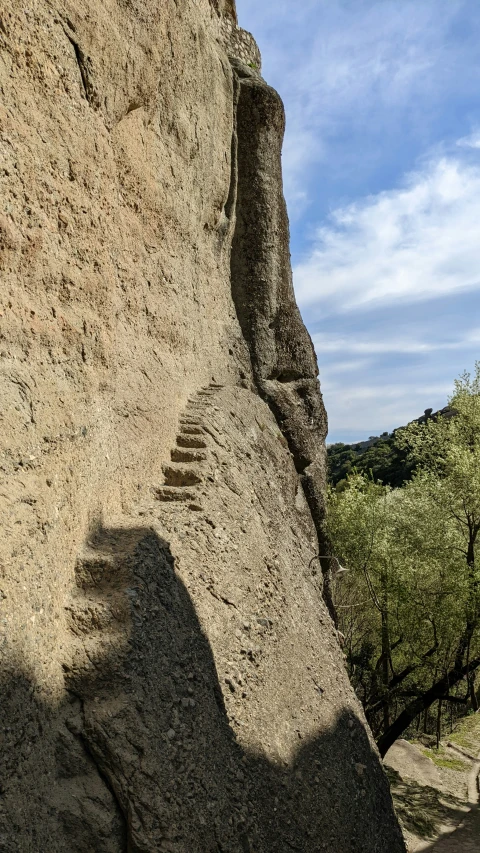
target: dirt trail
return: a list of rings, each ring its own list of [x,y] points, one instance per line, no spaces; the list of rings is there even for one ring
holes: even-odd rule
[[[477,804],[467,815],[465,819],[459,827],[451,834],[439,840],[431,847],[427,848],[426,853],[460,853],[479,853],[480,847],[480,808]]]
[[[433,853],[477,853],[480,849],[480,807],[478,793],[478,786],[480,766],[479,754],[469,775],[468,786],[469,799],[472,804],[472,809],[454,832],[440,839],[428,849]],[[457,751],[467,754],[462,749]]]
[[[480,714],[463,718],[451,734],[449,740],[442,742],[439,751],[424,748],[421,743],[415,743],[399,740],[389,752],[385,760],[396,811],[403,829],[409,853],[480,853],[480,813],[479,790],[480,766]]]

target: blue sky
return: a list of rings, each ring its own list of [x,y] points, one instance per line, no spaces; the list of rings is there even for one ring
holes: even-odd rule
[[[425,408],[445,406],[455,378],[480,358],[480,3],[476,0],[246,0],[236,0],[240,25],[254,34],[262,52],[264,78],[282,94],[288,116],[283,157],[285,190],[290,216],[295,290],[302,314],[315,343],[330,426],[328,441],[355,441],[390,430],[421,414]]]

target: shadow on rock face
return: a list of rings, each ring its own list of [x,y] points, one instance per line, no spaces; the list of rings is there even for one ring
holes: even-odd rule
[[[327,850],[331,853],[396,853],[405,849],[393,817],[388,787],[361,722],[352,713],[341,713],[334,727],[301,747],[292,765],[281,767],[240,747],[229,724],[211,650],[186,589],[177,576],[168,544],[149,528],[99,529],[92,534],[76,565],[74,586],[66,606],[72,644],[64,664],[66,700],[54,706],[38,700],[34,681],[11,662],[2,684],[1,715],[6,726],[2,755],[0,799],[0,848],[7,853],[153,853],[219,853],[281,853],[296,850],[306,853]]]

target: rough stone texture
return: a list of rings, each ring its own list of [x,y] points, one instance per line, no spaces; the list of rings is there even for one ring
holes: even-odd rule
[[[220,19],[220,40],[223,44],[227,53],[231,58],[239,60],[249,67],[258,72],[261,72],[261,55],[255,40],[251,34],[236,25],[234,21],[229,17],[225,17]]]
[[[235,0],[211,0],[212,5],[221,19],[232,20],[236,24],[238,24],[237,15],[235,4]]]
[[[331,570],[328,545],[324,531],[326,472],[325,440],[327,432],[327,420],[318,382],[318,367],[314,349],[295,302],[289,250],[289,224],[282,188],[281,154],[285,125],[284,109],[279,95],[256,74],[235,59],[232,63],[236,80],[235,149],[237,188],[237,212],[231,259],[232,294],[243,334],[249,346],[257,388],[274,413],[290,448],[305,491],[317,532],[324,579],[324,596],[331,614],[335,618],[330,586]]]
[[[252,34],[239,27],[235,6],[233,0],[211,0],[212,4],[218,15],[218,30],[217,37],[228,55],[232,58],[240,60],[246,65],[260,72],[262,63],[261,56],[258,46]]]
[[[0,496],[3,535],[0,542],[0,848],[8,853],[154,853],[313,851],[384,853],[403,849],[381,765],[346,677],[341,653],[315,571],[319,523],[310,513],[316,499],[321,504],[322,417],[313,352],[294,303],[289,276],[288,231],[278,160],[283,119],[279,99],[247,65],[232,71],[222,21],[236,19],[232,2],[123,0],[64,2],[6,0],[0,12],[0,425],[2,442]],[[257,172],[261,240],[252,247],[252,292],[263,306],[255,281],[268,274],[268,323],[251,316],[252,328],[267,340],[258,348],[240,310],[239,238],[254,201],[246,195],[240,119],[244,83],[252,99],[252,135],[258,140],[257,169],[268,169],[270,190]],[[262,121],[274,147],[270,161],[263,152]],[[311,435],[302,412],[312,409]]]

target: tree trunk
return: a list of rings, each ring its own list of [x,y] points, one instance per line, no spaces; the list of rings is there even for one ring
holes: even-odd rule
[[[442,701],[441,697],[438,701],[437,721],[436,730],[436,747],[438,751],[441,739],[441,727],[442,729],[441,723]]]
[[[384,757],[387,751],[415,719],[418,714],[428,710],[434,702],[447,694],[452,686],[458,683],[469,671],[474,672],[480,665],[480,657],[459,668],[455,665],[445,676],[438,681],[428,690],[409,704],[378,740],[377,743],[381,756]]]
[[[383,732],[387,731],[390,725],[389,700],[389,655],[390,651],[388,617],[388,611],[384,610],[382,613],[382,692],[384,693],[383,704]]]
[[[479,706],[476,692],[475,687],[475,673],[469,673],[468,679],[469,683],[469,689],[472,708],[475,713],[479,710]]]
[[[382,650],[382,679],[383,705],[383,732],[387,731],[390,725],[389,690],[389,663],[391,654],[390,649],[389,625],[388,602],[388,579],[387,570],[384,568],[381,575],[382,597],[381,628]]]

